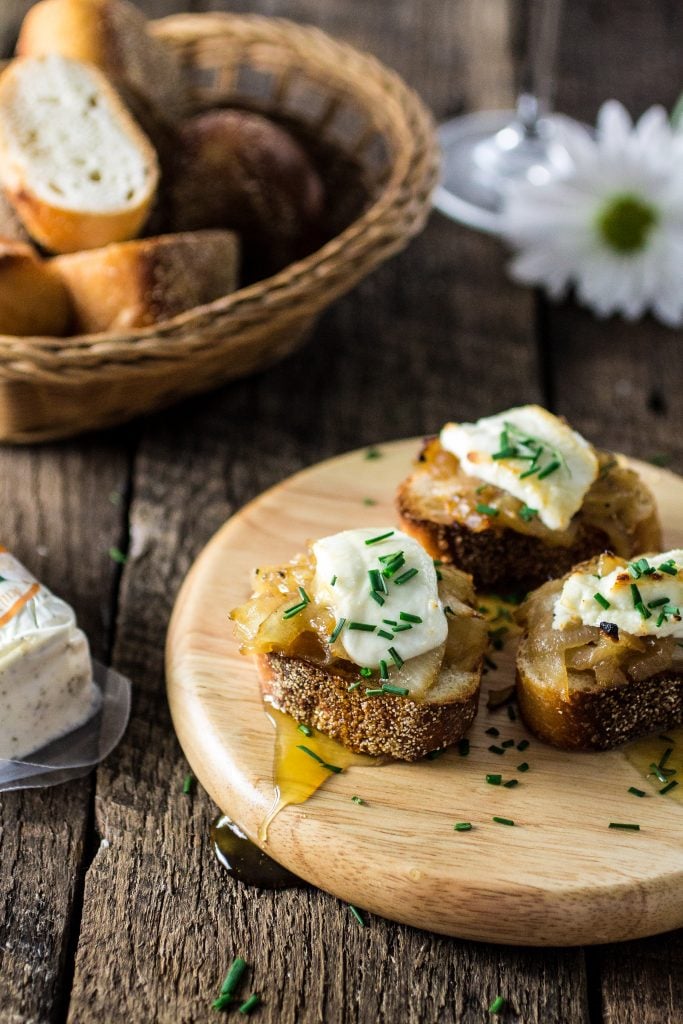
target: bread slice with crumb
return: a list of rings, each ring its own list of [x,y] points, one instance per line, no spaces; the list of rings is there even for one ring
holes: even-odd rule
[[[57,257],[51,261],[52,270],[61,278],[72,301],[77,329],[88,334],[118,329],[140,328],[161,322],[226,295],[237,288],[239,269],[239,243],[236,235],[227,231],[201,231],[118,243],[99,249]]]
[[[71,310],[68,292],[60,278],[46,262],[42,261],[30,245],[0,238],[0,334],[19,336],[60,336],[65,333],[69,324]]]
[[[63,253],[93,248],[136,237],[145,222],[156,193],[159,174],[156,153],[107,80],[96,68],[57,56],[14,60],[0,78],[0,180],[8,197],[31,236],[51,251]]]

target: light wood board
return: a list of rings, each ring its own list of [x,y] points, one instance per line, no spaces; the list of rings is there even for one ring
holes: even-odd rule
[[[657,793],[619,751],[591,755],[560,752],[529,736],[520,721],[510,722],[505,710],[487,711],[486,690],[504,686],[513,679],[514,642],[495,656],[498,668],[485,676],[479,714],[470,735],[471,751],[467,758],[452,750],[434,761],[353,768],[333,777],[306,803],[285,808],[271,824],[265,849],[274,858],[306,880],[365,910],[419,927],[466,938],[528,945],[569,945],[624,940],[683,926],[683,806]],[[250,572],[256,565],[286,562],[310,540],[349,527],[395,523],[392,501],[396,485],[408,471],[419,443],[413,440],[382,445],[380,458],[367,459],[363,450],[316,465],[266,492],[228,521],[202,552],[185,581],[175,607],[167,643],[167,691],[176,732],[193,770],[213,798],[254,840],[273,799],[274,731],[264,712],[253,662],[241,656],[227,614],[248,597]],[[683,546],[683,480],[666,471],[638,462],[636,467],[657,494],[667,547]],[[528,737],[532,743],[522,754],[513,747],[500,757],[488,751],[491,743]],[[515,790],[489,785],[484,777],[493,771],[521,781]],[[609,822],[639,822],[641,832],[608,830]],[[626,791],[632,785],[648,791],[648,798],[637,799]],[[457,821],[472,821],[472,832],[454,832]],[[514,819],[514,828],[492,822],[493,815]],[[501,731],[497,740],[484,733],[493,725]],[[531,766],[525,775],[515,770],[522,760]],[[356,793],[367,802],[361,807],[350,800]]]

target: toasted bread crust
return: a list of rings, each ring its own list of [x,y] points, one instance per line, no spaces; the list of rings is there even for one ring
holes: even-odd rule
[[[411,499],[409,479],[398,488],[397,505],[403,529],[418,540],[433,557],[452,563],[473,576],[476,588],[487,590],[530,590],[548,580],[565,574],[577,563],[610,546],[607,533],[584,524],[579,525],[575,542],[570,546],[549,545],[539,538],[509,529],[492,526],[488,529],[476,532],[457,522],[444,524],[420,517]]]
[[[30,245],[0,238],[0,334],[23,336],[39,335],[60,336],[66,332],[71,314],[69,295],[62,281],[49,264],[41,260]]]
[[[649,733],[668,729],[683,723],[683,678],[668,671],[639,682],[632,681],[619,686],[571,691],[568,697],[564,691],[535,680],[529,669],[525,638],[519,644],[517,659],[517,697],[522,717],[529,728],[540,738],[561,749],[590,751],[607,750]]]
[[[407,698],[388,694],[366,697],[363,686],[349,693],[348,687],[357,677],[357,672],[334,672],[304,659],[273,653],[256,657],[263,697],[275,707],[289,714],[298,721],[319,729],[355,752],[410,761],[418,760],[431,751],[452,744],[464,736],[476,716],[479,696],[479,685],[462,699],[442,703],[416,702]]]

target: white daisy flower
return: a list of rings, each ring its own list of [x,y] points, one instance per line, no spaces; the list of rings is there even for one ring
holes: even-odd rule
[[[503,210],[503,234],[518,251],[509,268],[514,278],[522,283],[543,286],[552,297],[560,298],[574,285],[577,299],[603,318],[617,312],[632,321],[649,309],[667,326],[683,326],[683,134],[673,132],[664,108],[656,106],[644,113],[635,126],[622,104],[609,100],[599,111],[596,136],[574,122],[558,119],[559,141],[565,146],[570,160],[566,168],[555,170],[545,183],[536,185],[526,181],[512,185]]]

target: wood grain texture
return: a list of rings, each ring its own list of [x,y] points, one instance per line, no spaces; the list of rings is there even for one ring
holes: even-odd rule
[[[75,943],[83,878],[88,850],[90,806],[94,788],[93,776],[53,789],[0,794],[0,1019],[9,1024],[58,1021],[68,999],[67,983],[70,973],[70,943]],[[72,604],[98,658],[106,659],[111,624],[110,613],[117,569],[107,553],[110,546],[120,544],[128,467],[126,458],[113,439],[104,437],[69,446],[55,446],[32,452],[0,450],[0,500],[3,543],[45,583]]]

